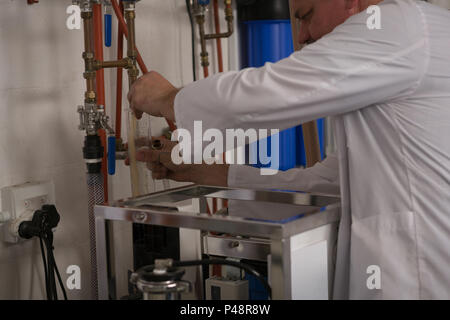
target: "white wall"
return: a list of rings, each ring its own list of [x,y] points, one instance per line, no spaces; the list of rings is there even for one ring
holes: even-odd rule
[[[66,9],[72,0],[43,0],[32,6],[27,5],[25,0],[1,0],[0,5],[0,58],[2,71],[0,75],[0,188],[29,181],[44,180],[53,180],[56,187],[56,204],[62,218],[55,237],[56,259],[65,282],[66,277],[65,270],[69,264],[80,265],[82,272],[82,290],[69,292],[69,299],[88,299],[90,295],[89,286],[89,242],[87,208],[87,194],[85,182],[85,168],[81,151],[84,134],[77,129],[78,124],[77,105],[83,102],[85,86],[82,76],[84,66],[81,58],[83,41],[82,30],[70,31],[66,29]],[[179,87],[192,80],[191,67],[190,27],[183,0],[154,0],[138,2],[138,46],[149,68],[157,70]],[[0,299],[40,299],[44,298],[43,272],[38,242],[31,240],[18,245],[0,244]],[[119,165],[117,176],[113,179],[111,195],[114,199],[130,196],[128,169]],[[107,93],[107,109],[115,105],[114,92],[108,87],[115,83],[115,72],[106,71]],[[117,53],[113,48],[104,55],[113,58]],[[123,84],[126,89],[126,76]]]

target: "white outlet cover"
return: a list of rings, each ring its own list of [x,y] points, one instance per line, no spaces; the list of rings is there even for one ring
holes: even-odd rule
[[[55,204],[55,196],[54,185],[52,181],[48,181],[44,182],[30,182],[18,185],[3,188],[1,192],[2,200],[2,211],[11,213],[11,220],[2,226],[3,240],[9,243],[17,243],[20,239],[11,232],[11,226],[17,225],[22,215],[28,214],[30,210],[35,211],[41,209],[43,204]],[[30,220],[27,217],[26,220]]]

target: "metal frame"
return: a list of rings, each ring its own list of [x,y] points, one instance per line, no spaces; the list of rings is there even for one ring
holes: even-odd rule
[[[290,272],[290,237],[327,224],[338,222],[340,214],[339,209],[340,198],[333,196],[286,191],[253,190],[191,185],[186,187],[178,188],[134,198],[117,201],[111,206],[104,205],[95,207],[95,219],[97,254],[98,285],[99,299],[108,299],[109,295],[108,282],[108,252],[109,246],[105,224],[109,221],[125,221],[136,223],[210,231],[266,239],[270,242],[270,257],[268,263],[271,265],[269,279],[272,285],[273,299],[287,299],[291,298]],[[206,211],[206,198],[218,198],[232,200],[257,201],[289,204],[301,207],[305,210],[305,214],[288,222],[272,222],[228,216],[208,215]],[[201,213],[189,212],[180,212],[170,208],[170,203],[189,199],[199,199]]]

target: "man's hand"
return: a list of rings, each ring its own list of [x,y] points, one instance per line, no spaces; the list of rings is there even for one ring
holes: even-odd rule
[[[228,173],[229,165],[223,164],[215,164],[211,165],[203,164],[184,164],[178,165],[174,164],[171,157],[172,149],[176,146],[177,142],[170,141],[163,137],[157,137],[163,144],[163,148],[160,150],[152,150],[148,148],[141,148],[149,145],[148,139],[142,138],[136,140],[136,145],[139,149],[136,154],[137,161],[144,162],[147,164],[147,168],[152,171],[152,175],[153,179],[168,179],[181,182],[193,182],[198,184],[220,186],[227,187]],[[128,165],[130,161],[126,160],[125,163]]]
[[[139,120],[144,112],[157,117],[165,117],[167,120],[174,121],[174,103],[175,97],[179,90],[176,88],[167,80],[163,76],[156,72],[149,72],[138,79],[133,85],[128,95],[128,99],[131,107]]]

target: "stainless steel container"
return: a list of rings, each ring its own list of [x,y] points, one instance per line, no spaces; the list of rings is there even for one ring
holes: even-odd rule
[[[147,266],[141,268],[131,275],[130,281],[137,286],[137,287],[143,294],[143,300],[181,300],[181,294],[184,293],[189,292],[191,287],[189,282],[181,280],[185,272],[185,270],[171,266],[171,260],[156,260],[155,265]]]

